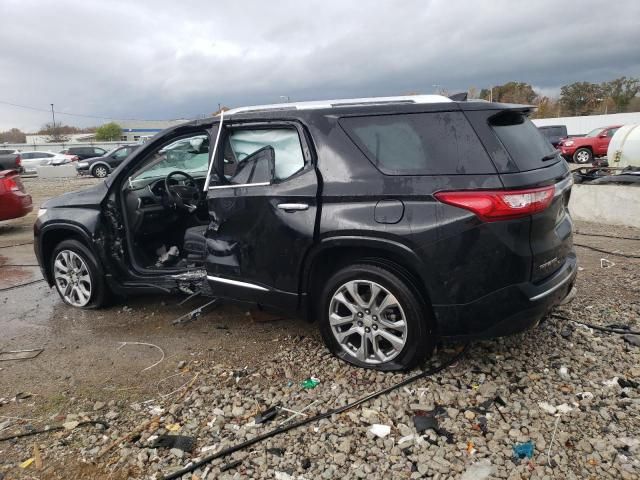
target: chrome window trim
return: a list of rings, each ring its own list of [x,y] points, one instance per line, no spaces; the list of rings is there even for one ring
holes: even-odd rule
[[[212,186],[208,188],[209,190],[220,189],[226,189],[244,187],[245,187],[268,186],[272,184],[269,182],[259,182],[259,183],[237,184],[226,185]]]
[[[223,127],[224,115],[224,110],[221,110],[220,115],[220,120],[215,142],[212,155],[210,159],[207,175],[204,186],[203,191],[207,191],[208,190],[211,177],[211,171],[213,167],[215,160],[221,132]]]

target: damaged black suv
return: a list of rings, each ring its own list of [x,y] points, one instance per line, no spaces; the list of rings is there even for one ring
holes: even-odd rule
[[[390,370],[410,368],[430,352],[436,339],[489,337],[516,333],[537,324],[549,309],[570,295],[577,271],[572,239],[572,222],[567,209],[572,181],[567,165],[528,119],[528,106],[458,101],[439,96],[414,96],[301,103],[239,108],[210,119],[194,121],[165,130],[126,159],[109,178],[92,188],[51,199],[43,205],[34,228],[35,249],[44,277],[68,305],[84,308],[99,308],[114,294],[182,291],[261,305],[317,321],[328,348],[338,357],[359,366]]]

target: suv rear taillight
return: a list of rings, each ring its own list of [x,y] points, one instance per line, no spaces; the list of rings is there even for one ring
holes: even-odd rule
[[[484,190],[470,191],[449,191],[439,192],[434,195],[440,202],[465,209],[470,211],[484,221],[489,222],[519,218],[531,215],[545,210],[552,202],[555,191],[555,185],[546,187],[521,190],[502,190],[488,191]]]
[[[23,191],[23,187],[19,177],[13,175],[7,176],[1,179],[0,179],[4,184],[5,189],[9,191]]]
[[[19,168],[21,165],[21,156],[18,154],[15,159],[15,166]]]

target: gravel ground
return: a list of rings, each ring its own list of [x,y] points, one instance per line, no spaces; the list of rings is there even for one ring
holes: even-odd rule
[[[436,375],[422,379],[348,411],[274,437],[206,465],[183,477],[192,479],[271,478],[436,478],[640,479],[640,347],[618,335],[598,331],[551,316],[537,328],[513,337],[472,343],[457,362]],[[345,404],[418,373],[391,374],[353,368],[335,359],[326,351],[314,327],[288,335],[286,322],[266,347],[213,359],[204,340],[182,357],[168,357],[157,367],[165,370],[142,394],[111,393],[102,388],[76,390],[62,379],[52,380],[47,386],[67,395],[60,405],[36,395],[24,397],[8,385],[0,390],[0,437],[41,428],[65,425],[66,429],[0,443],[0,478],[160,478],[201,458],[273,429],[291,415],[284,411],[267,424],[255,425],[255,416],[275,404],[311,415]],[[578,248],[580,267],[577,298],[571,304],[558,308],[555,313],[569,319],[600,325],[619,324],[640,331],[640,260]],[[640,255],[640,241],[577,234],[574,242],[614,252]],[[577,232],[640,238],[640,230],[580,223]],[[167,434],[194,437],[193,451],[151,446],[158,436]],[[240,349],[254,343],[255,324],[243,324],[245,335],[225,337]],[[430,364],[446,362],[462,347],[458,345],[441,345]],[[514,445],[533,443],[532,458],[514,459]],[[192,323],[199,328],[233,311],[223,310]],[[381,439],[370,431],[374,424],[389,426],[389,433]],[[314,389],[301,388],[300,381],[311,376],[321,379]],[[75,425],[86,420],[103,420],[109,427]],[[432,427],[420,432],[414,423],[415,417]],[[137,316],[138,303],[132,312],[120,306],[120,315]],[[138,362],[133,377],[146,378]],[[20,463],[39,457],[23,469]],[[262,344],[269,338],[263,332],[259,338]],[[151,365],[155,357],[144,358]]]

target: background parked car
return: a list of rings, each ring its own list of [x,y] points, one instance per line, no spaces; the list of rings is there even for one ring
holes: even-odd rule
[[[0,172],[0,221],[21,217],[27,215],[33,208],[31,195],[27,194],[18,173],[14,170],[4,170]]]
[[[135,150],[140,145],[126,145],[114,149],[102,156],[79,161],[76,166],[78,174],[90,174],[98,178],[104,178]]]
[[[71,162],[77,160],[77,157],[48,151],[26,151],[20,153],[22,160],[22,165],[25,172],[34,172],[38,166],[50,165],[55,166]]]
[[[572,137],[562,141],[559,145],[562,154],[567,160],[571,160],[580,164],[591,163],[595,157],[599,157],[606,156],[608,147],[611,139],[621,125],[596,128],[583,137]]]
[[[561,141],[568,137],[567,129],[566,125],[551,125],[549,126],[544,126],[538,127],[539,131],[548,139],[553,146],[557,148]]]
[[[21,163],[22,159],[19,151],[14,149],[0,149],[0,170],[14,170],[22,173],[22,167]]]
[[[81,160],[89,158],[97,157],[105,155],[108,152],[102,148],[98,147],[89,146],[84,147],[70,147],[62,151],[59,153],[77,156]]]

